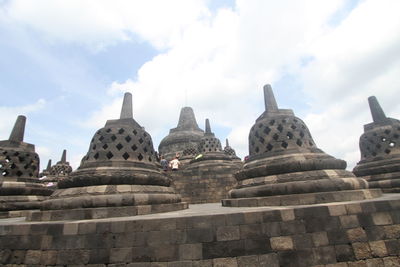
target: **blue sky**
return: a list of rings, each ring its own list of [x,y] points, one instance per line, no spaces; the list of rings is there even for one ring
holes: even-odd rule
[[[263,110],[262,85],[271,83],[280,107],[293,109],[295,114],[306,121],[316,142],[325,152],[348,161],[351,168],[359,159],[358,138],[362,132],[362,125],[371,121],[367,101],[369,94],[377,96],[388,116],[400,118],[400,109],[394,97],[399,92],[400,62],[400,37],[392,33],[400,31],[400,20],[394,10],[399,10],[399,2],[395,0],[375,0],[353,1],[339,0],[319,1],[315,0],[293,1],[213,1],[201,0],[145,1],[63,1],[37,0],[34,4],[26,0],[0,1],[0,91],[3,100],[0,105],[0,111],[4,117],[0,122],[0,140],[7,139],[17,115],[22,114],[28,116],[25,142],[34,143],[41,158],[41,168],[45,167],[49,158],[57,162],[63,149],[68,149],[68,159],[75,169],[87,150],[92,136],[107,120],[118,118],[123,92],[133,92],[134,117],[152,135],[156,150],[161,139],[177,124],[180,108],[186,105],[193,107],[200,127],[204,128],[205,117],[210,119],[212,129],[223,143],[227,136],[241,158],[247,154],[247,138],[250,127]]]

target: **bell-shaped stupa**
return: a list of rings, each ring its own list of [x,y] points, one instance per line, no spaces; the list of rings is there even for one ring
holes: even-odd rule
[[[236,155],[236,151],[229,145],[229,141],[230,140],[226,139],[226,144],[224,148],[224,153],[230,157],[234,160],[236,160],[240,161],[240,158]]]
[[[200,140],[204,134],[204,131],[199,128],[192,108],[190,107],[183,107],[181,110],[177,127],[170,130],[169,134],[161,141],[158,149],[160,154],[164,156],[167,160],[171,160],[178,154],[182,156],[185,149],[189,149],[193,147],[197,147]],[[190,156],[190,154],[186,153],[186,156]]]
[[[72,171],[72,168],[69,163],[66,159],[66,151],[64,148],[61,158],[62,159],[55,164],[56,165],[51,166],[51,161],[50,159],[47,168],[41,173],[41,177],[40,180],[49,187],[56,188],[59,181],[69,176],[69,175]]]
[[[39,166],[39,157],[35,150],[35,146],[23,141],[24,137],[26,118],[25,116],[18,116],[10,136],[8,140],[0,141],[0,171],[2,174],[3,182],[0,188],[0,211],[3,216],[18,216],[24,213],[20,210],[28,210],[40,208],[40,202],[54,191],[43,186],[38,178]]]
[[[310,204],[352,200],[369,198],[380,195],[381,190],[364,190],[369,186],[365,180],[356,178],[351,172],[345,170],[347,162],[335,158],[325,153],[317,147],[307,127],[303,121],[294,115],[293,111],[288,109],[279,109],[276,103],[271,86],[267,84],[264,88],[265,111],[256,121],[255,125],[251,128],[249,136],[249,157],[242,169],[236,175],[238,186],[229,192],[231,199],[222,200],[224,206],[265,206]]]
[[[182,203],[180,197],[170,186],[170,179],[162,172],[157,162],[151,136],[133,119],[132,110],[132,97],[131,93],[125,93],[120,119],[107,121],[104,128],[97,131],[91,141],[88,153],[84,156],[78,169],[70,174],[68,178],[61,180],[58,184],[59,189],[55,191],[51,198],[43,202],[43,211],[32,215],[31,220],[85,219],[127,216],[163,212],[187,208],[187,203]]]
[[[359,144],[361,155],[361,160],[353,170],[354,174],[367,180],[369,184],[370,188],[380,188],[385,192],[400,192],[400,121],[396,119],[386,117],[384,112],[378,102],[375,96],[370,96],[368,100],[373,120],[374,122],[364,125],[364,133],[360,136]]]

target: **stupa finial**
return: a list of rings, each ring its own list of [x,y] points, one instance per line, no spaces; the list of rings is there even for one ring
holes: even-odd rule
[[[368,99],[369,104],[372,117],[374,122],[380,122],[386,119],[388,119],[387,118],[376,97],[374,96],[370,96]]]
[[[132,94],[128,92],[127,91],[124,95],[124,97],[121,111],[120,118],[120,119],[124,119],[133,118],[132,105]]]
[[[189,129],[187,130],[194,129],[198,129],[198,127],[193,110],[191,107],[183,107],[181,110],[178,123],[177,128],[184,129]]]
[[[264,89],[264,93],[265,109],[267,111],[278,110],[278,107],[273,93],[272,88],[270,84],[266,84],[263,89]]]
[[[64,149],[62,155],[60,163],[61,162],[62,163],[66,163],[66,149]]]
[[[50,158],[47,165],[46,171],[50,171],[51,169],[52,160]]]
[[[19,115],[15,123],[12,131],[9,138],[10,141],[23,142],[25,127],[26,121],[26,117],[22,115]]]
[[[227,137],[226,140],[226,147],[229,147],[229,142]]]
[[[206,119],[205,122],[205,133],[208,134],[206,133],[211,134],[212,133],[211,130],[209,119]]]

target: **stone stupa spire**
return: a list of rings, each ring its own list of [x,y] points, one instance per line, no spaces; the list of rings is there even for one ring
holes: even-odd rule
[[[61,159],[59,163],[66,163],[67,162],[66,159],[66,151],[67,153],[66,149],[64,149],[62,155]]]
[[[214,134],[211,132],[211,128],[209,119],[207,118],[205,121],[205,134]]]
[[[387,119],[387,118],[376,97],[374,96],[370,96],[368,99],[370,109],[373,120],[376,123],[381,122]]]
[[[123,102],[121,110],[120,119],[128,119],[133,118],[132,100],[132,94],[128,92],[127,91],[124,95]]]
[[[276,111],[278,110],[278,106],[273,93],[271,85],[267,84],[268,85],[265,85],[263,89],[264,91],[264,95],[265,111]]]
[[[23,142],[25,129],[26,119],[26,117],[22,115],[19,115],[15,123],[9,138],[10,141],[21,142]]]
[[[49,171],[51,170],[51,167],[52,161],[53,160],[49,159],[46,170]]]

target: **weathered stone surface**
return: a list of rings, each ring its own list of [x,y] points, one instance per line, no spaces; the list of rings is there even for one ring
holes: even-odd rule
[[[345,201],[349,200],[373,198],[373,193],[369,194],[367,182],[362,179],[356,179],[352,173],[345,170],[346,162],[342,160],[336,159],[317,148],[305,123],[294,115],[293,110],[279,109],[276,103],[271,87],[267,84],[264,88],[265,111],[256,121],[255,125],[251,128],[249,136],[249,158],[242,168],[236,175],[238,186],[229,192],[231,199],[222,202],[224,206],[298,205]],[[359,190],[360,189],[366,190],[358,193],[340,194],[341,191]],[[268,199],[254,199],[254,198],[268,197]],[[244,199],[239,201],[231,201],[234,199]],[[296,196],[302,194],[301,198]]]
[[[29,220],[51,220],[84,219],[129,216],[141,214],[156,213],[187,208],[186,203],[181,203],[181,197],[170,187],[170,179],[166,174],[162,173],[158,164],[150,135],[132,118],[132,97],[131,93],[125,93],[120,119],[107,121],[105,127],[97,131],[90,144],[88,153],[84,156],[78,169],[58,182],[58,188],[51,197],[43,202],[42,206],[43,212],[30,214]],[[64,152],[60,164],[66,164],[66,156]]]
[[[400,148],[399,144],[400,140],[400,121],[396,119],[386,117],[375,96],[370,96],[368,100],[373,120],[374,122],[364,125],[364,133],[361,135],[359,143],[361,155],[361,159],[353,170],[356,176],[367,180],[371,188],[380,188],[385,192],[400,192]]]
[[[21,210],[40,209],[40,201],[44,199],[54,191],[45,187],[40,182],[38,178],[39,164],[39,157],[35,150],[35,145],[23,142],[25,128],[26,116],[18,116],[13,129],[8,140],[0,141],[0,208],[0,216],[11,217],[26,214],[15,212]]]

